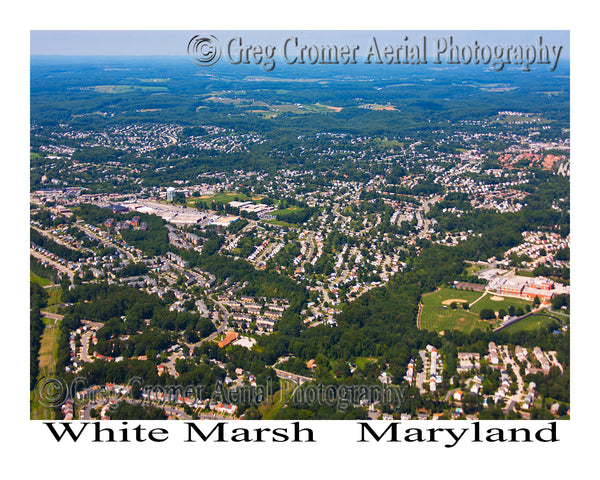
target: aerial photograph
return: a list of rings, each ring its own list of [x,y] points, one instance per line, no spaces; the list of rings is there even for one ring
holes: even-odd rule
[[[281,30],[259,31],[31,31],[30,59],[29,194],[30,284],[30,420],[373,420],[569,420],[571,412],[570,195],[570,31],[421,31]]]

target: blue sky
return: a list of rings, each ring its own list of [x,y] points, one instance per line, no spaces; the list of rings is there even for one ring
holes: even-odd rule
[[[426,36],[429,41],[436,37],[452,35],[456,43],[465,43],[477,40],[479,44],[494,45],[498,44],[523,45],[535,44],[542,35],[545,44],[563,46],[562,58],[569,57],[570,33],[564,30],[533,30],[487,31],[466,30],[426,31],[400,30],[396,31],[376,30],[361,30],[355,31],[337,30],[297,30],[267,31],[255,30],[247,31],[215,30],[195,31],[179,30],[175,31],[167,30],[31,30],[30,35],[30,54],[35,55],[186,55],[187,43],[192,36],[199,34],[212,34],[222,41],[235,36],[242,36],[244,41],[279,46],[290,34],[297,34],[302,41],[308,44],[316,43],[355,44],[365,45],[373,35],[379,42],[402,43],[405,35],[412,42]]]

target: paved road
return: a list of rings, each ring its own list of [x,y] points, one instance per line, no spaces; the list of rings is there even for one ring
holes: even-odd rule
[[[92,322],[88,320],[82,320],[83,325],[87,325],[91,328],[85,332],[81,337],[81,352],[80,359],[84,362],[93,362],[93,359],[89,357],[89,340],[97,330],[101,328],[105,324],[98,322]]]
[[[214,332],[207,337],[195,343],[186,343],[186,345],[190,350],[191,353],[193,353],[193,350],[198,346],[205,342],[214,340],[217,336],[221,334],[227,327],[227,320],[225,320],[217,327],[217,331]]]
[[[73,280],[75,273],[71,270],[59,263],[37,251],[33,249],[30,249],[30,254],[40,260],[47,262],[60,271],[68,275],[71,281]]]
[[[510,364],[515,375],[517,379],[517,392],[513,395],[512,395],[507,403],[508,406],[506,410],[507,411],[515,407],[514,405],[521,402],[524,392],[524,382],[520,374],[520,368],[518,364],[513,360],[509,353],[507,345],[506,345],[501,348],[501,356],[505,367]]]
[[[120,252],[126,255],[130,260],[135,261],[136,257],[132,253],[113,243],[107,239],[95,234],[92,230],[80,224],[76,224],[74,225],[91,237],[95,238],[97,240],[103,244],[107,245],[116,249]]]
[[[180,351],[175,353],[170,356],[166,362],[163,362],[163,366],[164,364],[168,370],[170,375],[176,378],[179,376],[178,372],[177,372],[175,367],[175,363],[180,357],[184,355],[184,352],[180,350]]]

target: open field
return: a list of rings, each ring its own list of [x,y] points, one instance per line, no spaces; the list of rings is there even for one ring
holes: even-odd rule
[[[396,140],[388,140],[387,138],[381,139],[377,138],[374,142],[383,147],[390,148],[399,147],[397,148],[402,148],[404,147],[404,143]]]
[[[481,296],[483,292],[475,292],[450,288],[443,288],[433,293],[423,295],[422,302],[424,306],[432,306],[439,307],[446,301],[454,299],[461,299],[471,303]]]
[[[39,355],[40,378],[55,373],[55,367],[57,351],[57,346],[59,329],[54,320],[46,319],[44,320],[46,325],[41,340]]]
[[[30,420],[54,420],[54,411],[50,408],[40,404],[37,400],[34,392],[30,392]]]
[[[207,96],[203,101],[238,107],[247,108],[244,112],[260,115],[264,118],[272,118],[285,113],[301,114],[318,113],[336,113],[341,111],[343,107],[324,105],[319,103],[311,104],[290,103],[286,102],[270,104],[261,100],[248,99],[237,96],[234,97],[226,96],[232,92],[217,92],[212,95]],[[286,93],[286,90],[281,90],[276,93]],[[246,92],[236,92],[236,95],[243,94]]]
[[[50,280],[40,277],[32,272],[30,272],[30,281],[38,284],[43,287],[47,286],[48,285],[52,285],[52,283]]]
[[[516,271],[516,274],[519,276],[531,278],[534,278],[534,275],[532,270],[530,270],[520,269]]]
[[[467,333],[472,331],[477,328],[484,330],[489,329],[489,324],[479,319],[478,316],[460,307],[456,309],[437,307],[423,307],[421,318],[421,328],[425,330],[437,331],[460,330]]]
[[[357,366],[358,368],[363,369],[367,363],[372,363],[377,361],[377,357],[357,357],[354,362]]]
[[[96,93],[101,93],[116,94],[129,93],[133,91],[158,92],[164,92],[168,91],[168,88],[163,86],[146,86],[124,85],[99,85],[93,87]]]
[[[468,274],[472,274],[473,275],[482,270],[489,268],[489,265],[482,265],[477,263],[473,263],[469,266],[465,268]]]
[[[542,119],[535,117],[528,117],[517,115],[503,115],[497,120],[501,123],[528,123],[537,122]]]
[[[551,312],[547,312],[551,315],[560,318],[563,322],[565,324],[569,324],[570,322],[570,315],[567,313],[558,313],[553,311]]]
[[[320,104],[297,104],[285,103],[268,105],[261,101],[262,105],[257,104],[252,104],[251,107],[260,106],[264,108],[268,108],[268,110],[255,110],[250,112],[262,115],[265,118],[271,118],[286,113],[290,113],[302,115],[302,114],[319,113],[336,113],[342,110],[342,107],[329,106]]]
[[[504,331],[511,333],[521,331],[534,331],[547,326],[551,324],[558,326],[558,321],[547,316],[542,313],[530,316],[505,328]]]
[[[360,105],[360,107],[373,110],[381,110],[394,111],[397,109],[393,106],[388,104],[389,105],[373,104],[362,104],[364,105]]]
[[[275,220],[268,220],[263,223],[265,223],[275,225],[286,228],[293,227],[294,225],[283,221],[277,220],[273,219]]]
[[[478,315],[463,308],[462,303],[456,300],[467,301],[471,303],[481,296],[481,292],[474,292],[445,288],[441,288],[439,291],[429,294],[423,296],[421,301],[423,305],[421,316],[421,328],[427,330],[438,331],[443,331],[457,329],[465,332],[469,332],[477,328],[484,330],[489,329],[489,324],[479,319]],[[454,300],[459,304],[457,308],[453,309],[449,306]]]
[[[273,419],[278,412],[286,403],[290,401],[293,392],[296,386],[292,381],[285,379],[279,379],[281,388],[280,390],[274,393],[271,398],[267,398],[265,402],[257,408],[261,414],[263,419]]]
[[[291,206],[285,209],[281,209],[274,212],[273,213],[276,217],[277,215],[278,214],[283,214],[287,213],[294,212],[301,210],[301,208],[297,206]]]
[[[58,346],[59,326],[54,320],[44,319],[45,327],[44,331],[42,335],[40,349],[38,357],[39,361],[39,371],[38,380],[54,374],[56,370],[57,350]],[[35,392],[30,392],[30,418],[36,420],[45,420],[54,419],[54,413],[52,409],[41,404],[36,398]]]
[[[482,309],[490,308],[496,312],[500,309],[507,310],[509,306],[520,307],[524,309],[526,305],[533,305],[530,301],[518,298],[506,297],[501,297],[494,295],[486,295],[486,296],[474,305],[473,305],[472,309],[474,313],[479,314]],[[497,298],[503,298],[503,300],[497,300]]]

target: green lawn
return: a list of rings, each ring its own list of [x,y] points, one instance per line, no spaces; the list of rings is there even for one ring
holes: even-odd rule
[[[46,289],[46,290],[49,295],[48,302],[48,306],[51,306],[56,305],[61,303],[62,290],[60,286],[53,286]]]
[[[300,207],[296,206],[290,206],[290,207],[283,209],[278,210],[273,213],[276,217],[279,214],[283,214],[297,211],[302,210]]]
[[[570,322],[570,315],[567,313],[560,313],[552,312],[550,314],[561,319],[564,322],[562,323],[569,324]]]
[[[479,314],[482,309],[491,309],[497,312],[501,308],[507,311],[508,307],[512,305],[516,308],[521,307],[525,312],[525,307],[528,305],[532,306],[532,302],[527,300],[517,298],[507,297],[501,297],[504,299],[499,301],[493,300],[490,298],[498,296],[488,294],[471,308],[474,313]]]
[[[475,263],[467,267],[466,268],[467,273],[472,274],[474,274],[489,267],[489,265],[483,265]]]
[[[59,328],[58,324],[49,319],[44,319],[45,327],[41,340],[39,355],[39,371],[38,380],[42,379],[45,377],[53,375],[56,371],[56,366]],[[52,408],[45,406],[38,402],[35,391],[30,393],[30,418],[34,420],[49,420],[54,418],[54,413]]]
[[[57,324],[54,320],[48,319],[44,319],[44,323],[46,324],[41,340],[39,355],[40,377],[44,377],[55,373],[59,329]]]
[[[99,85],[94,87],[94,92],[99,93],[118,94],[129,93],[133,91],[160,92],[168,91],[168,88],[163,86],[147,86],[125,85]]]
[[[471,303],[481,296],[483,292],[478,292],[448,288],[442,288],[438,291],[433,293],[422,295],[422,302],[424,306],[431,306],[438,307],[442,306],[442,302],[453,299],[464,300]]]
[[[509,306],[520,307],[524,309],[526,305],[531,305],[531,302],[522,299],[505,297],[501,300],[491,300],[492,295],[487,294],[467,310],[462,308],[461,302],[457,302],[459,308],[453,309],[447,304],[445,309],[443,302],[454,299],[467,301],[471,304],[481,296],[483,292],[475,292],[445,288],[437,292],[422,297],[423,307],[421,317],[421,328],[426,330],[441,331],[456,329],[466,332],[470,332],[477,328],[484,330],[499,325],[499,321],[490,322],[481,320],[478,315],[482,310],[488,308],[497,312],[501,308],[507,310]]]
[[[30,281],[38,284],[43,287],[48,286],[46,285],[51,285],[52,283],[50,280],[40,277],[37,275],[30,271]]]
[[[257,408],[258,409],[264,420],[269,420],[274,418],[279,411],[286,403],[290,401],[292,397],[292,393],[296,387],[294,383],[285,379],[279,379],[281,387],[280,390],[274,393],[271,398],[267,398],[265,402]]]
[[[372,363],[377,361],[377,357],[357,357],[354,361],[358,368],[363,369],[364,369],[366,364],[368,363]]]
[[[441,288],[439,291],[429,294],[423,296],[421,301],[423,305],[421,316],[421,328],[426,330],[437,331],[444,331],[457,329],[466,332],[470,332],[476,328],[487,330],[490,326],[487,322],[480,320],[478,314],[462,308],[461,301],[456,309],[452,309],[449,305],[444,305],[443,302],[451,300],[464,301],[471,303],[481,296],[481,292],[476,292],[446,288]]]
[[[511,333],[521,331],[534,331],[545,327],[550,324],[555,324],[557,327],[559,322],[543,314],[537,314],[528,317],[522,320],[507,327],[504,331]]]
[[[54,420],[54,413],[53,409],[45,406],[39,403],[36,398],[34,392],[30,392],[30,420]]]
[[[295,228],[299,226],[296,224],[291,224],[283,221],[277,220],[273,219],[275,220],[269,220],[264,222],[266,223],[276,225],[287,228]]]
[[[461,307],[454,310],[449,307],[445,308],[441,307],[424,307],[421,316],[421,328],[425,330],[436,331],[460,330],[467,333],[472,331],[477,328],[484,330],[489,329],[489,324],[479,319],[478,315],[476,315],[466,310]]]
[[[533,271],[527,270],[517,270],[516,274],[519,276],[525,277],[534,278],[534,276]]]

